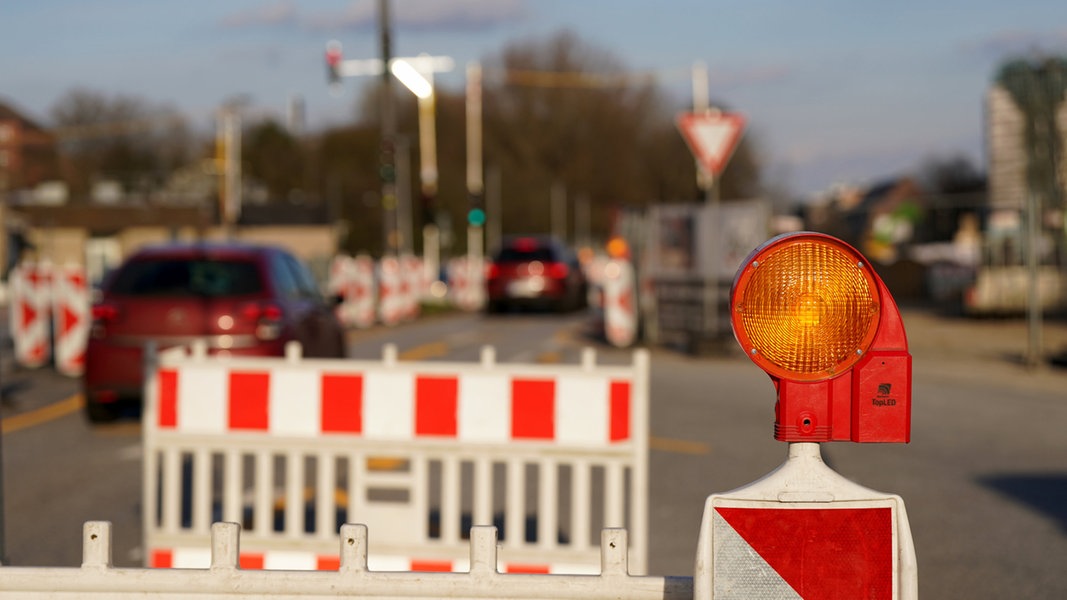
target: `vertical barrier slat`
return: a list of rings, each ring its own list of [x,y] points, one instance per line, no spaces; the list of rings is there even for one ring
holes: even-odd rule
[[[224,455],[223,480],[223,521],[243,523],[242,512],[242,484],[244,476],[240,451],[235,448],[228,448]]]
[[[572,529],[571,542],[575,549],[583,550],[588,549],[591,535],[591,466],[588,460],[577,460],[572,463],[571,476],[571,525]]]
[[[441,476],[442,494],[440,511],[441,537],[442,541],[447,544],[455,544],[460,538],[460,519],[461,515],[460,500],[461,489],[460,482],[460,459],[456,456],[442,457],[441,464]],[[416,486],[422,486],[424,481],[420,479],[416,481]]]
[[[254,472],[254,482],[255,498],[253,512],[253,529],[256,534],[263,536],[271,535],[273,528],[273,473],[272,456],[270,452],[265,450],[259,450],[253,454],[255,463]]]
[[[192,499],[192,524],[193,530],[199,533],[206,533],[210,531],[211,520],[211,478],[212,474],[211,453],[209,449],[199,446],[194,452],[192,458],[192,482],[193,488]]]
[[[285,487],[284,530],[286,535],[290,537],[301,537],[304,532],[304,496],[303,492],[304,482],[304,459],[302,454],[296,450],[285,453]]]
[[[160,507],[159,488],[162,484],[160,468],[158,421],[158,410],[156,406],[158,395],[158,380],[159,358],[156,345],[150,342],[143,350],[144,361],[143,368],[145,383],[144,395],[142,451],[143,455],[142,474],[142,538],[144,546],[145,566],[150,566],[148,562],[155,545],[153,534],[159,531],[160,525],[158,520]],[[8,311],[14,320],[16,311]]]
[[[366,523],[361,520],[364,513],[367,494],[366,485],[367,458],[363,452],[357,452],[349,455],[348,466],[347,497],[348,501],[346,519],[347,523]]]
[[[648,506],[649,466],[649,430],[650,426],[649,401],[650,354],[645,348],[634,352],[632,365],[634,374],[631,385],[631,413],[632,417],[631,432],[633,447],[630,488],[631,510],[628,539],[632,554],[629,567],[636,574],[644,574],[647,567],[647,555],[649,547],[649,510]]]
[[[474,487],[473,526],[493,525],[492,504],[493,497],[492,474],[492,464],[491,457],[483,456],[475,460]]]
[[[411,457],[410,466],[409,492],[412,509],[415,515],[419,515],[417,525],[420,539],[428,539],[428,516],[430,511],[429,502],[429,469],[428,458],[424,452],[413,452]]]
[[[506,491],[506,499],[504,543],[507,547],[516,548],[523,546],[525,535],[525,463],[521,459],[513,458],[507,462]]]
[[[336,535],[335,510],[335,484],[336,480],[335,463],[336,457],[329,453],[320,453],[317,458],[316,463],[317,470],[315,478],[316,484],[316,513],[315,531],[318,538],[331,539]]]
[[[623,466],[617,462],[611,461],[605,467],[604,513],[605,517],[604,527],[611,528],[618,528],[625,527],[624,507],[625,495]]]
[[[180,526],[180,515],[182,495],[181,482],[181,449],[172,447],[163,451],[163,456],[162,521],[162,530],[169,534],[177,533]]]
[[[550,548],[557,543],[558,517],[558,462],[543,457],[538,463],[539,473],[538,481],[539,495],[537,516],[538,530],[538,545],[543,548]]]

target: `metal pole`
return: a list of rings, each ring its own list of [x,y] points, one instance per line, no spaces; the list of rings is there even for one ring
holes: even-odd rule
[[[466,114],[467,166],[466,178],[469,201],[469,210],[482,206],[484,190],[482,155],[482,100],[481,67],[477,62],[467,64]],[[483,249],[483,227],[479,224],[473,224],[468,221],[468,263],[473,265],[475,260],[480,262]]]
[[[488,173],[486,191],[486,211],[487,215],[486,232],[486,245],[490,252],[496,251],[502,243],[502,228],[503,219],[501,193],[501,172],[499,167],[491,167]]]
[[[703,292],[703,331],[696,333],[701,337],[710,330],[712,337],[718,337],[720,318],[719,312],[720,276],[718,247],[720,230],[718,182],[713,174],[705,170],[697,160],[696,177],[697,188],[703,191],[705,204],[710,210],[709,227],[706,231],[708,235],[707,267],[701,275],[710,285],[702,285]],[[693,114],[706,113],[711,111],[710,103],[709,82],[707,67],[702,61],[693,64],[692,75]]]
[[[395,155],[394,139],[396,132],[396,119],[393,94],[393,77],[389,68],[392,56],[391,41],[391,30],[388,0],[379,0],[379,29],[382,65],[381,78],[381,142],[380,151],[382,194],[381,200],[383,212],[383,254],[396,254],[396,224]]]
[[[562,183],[557,181],[553,185],[550,192],[551,212],[551,230],[553,234],[561,240],[566,241],[566,188]]]
[[[396,186],[397,198],[397,239],[400,252],[404,254],[409,254],[413,252],[413,244],[414,238],[412,218],[412,192],[410,183],[411,163],[411,148],[409,140],[404,136],[397,136],[396,141],[396,171],[398,179]]]

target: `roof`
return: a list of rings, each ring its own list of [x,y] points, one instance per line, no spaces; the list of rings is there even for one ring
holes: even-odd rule
[[[46,132],[46,129],[20,112],[4,101],[0,98],[0,120],[16,120],[26,129],[42,132]]]

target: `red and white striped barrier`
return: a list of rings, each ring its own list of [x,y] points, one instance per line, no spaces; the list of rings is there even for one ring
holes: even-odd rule
[[[318,368],[241,368],[221,369],[214,365],[181,369],[161,368],[158,374],[158,427],[190,434],[254,431],[272,435],[301,437],[346,434],[372,440],[446,439],[480,443],[530,441],[566,445],[608,445],[630,439],[631,381],[627,379],[591,378],[581,372],[558,375],[468,371],[447,373],[384,369],[377,365],[363,365],[362,371],[349,367],[339,372],[336,365],[324,364]]]
[[[285,550],[269,550],[262,552],[239,552],[239,565],[242,570],[329,571],[339,569],[340,559],[338,554],[318,554],[311,552]],[[377,572],[445,572],[464,573],[470,571],[470,559],[415,559],[404,557],[373,555],[368,556],[368,569]],[[205,569],[211,567],[211,549],[207,547],[152,550],[147,566],[152,568]],[[502,563],[499,567],[501,573],[521,574],[598,574],[600,569],[594,569],[589,565]]]
[[[54,321],[54,358],[57,371],[67,376],[80,376],[84,371],[85,355],[91,323],[90,309],[91,299],[84,269],[80,266],[68,265],[55,274],[53,281],[52,310]]]
[[[331,272],[329,284],[329,290],[332,295],[339,296],[343,299],[337,308],[338,319],[347,327],[366,328],[372,326],[376,321],[376,285],[373,259],[361,253],[355,257],[337,256],[331,264]]]
[[[636,339],[637,330],[636,291],[634,269],[628,260],[612,259],[603,268],[603,313],[605,337],[614,346],[623,348],[632,346]]]
[[[648,417],[648,353],[636,351],[632,365],[598,365],[590,349],[579,365],[498,364],[488,347],[479,363],[412,362],[396,360],[396,348],[388,345],[382,361],[301,359],[294,343],[287,358],[209,357],[205,348],[167,350],[147,367],[144,422],[144,532],[150,562],[186,564],[177,552],[202,546],[212,520],[246,523],[243,553],[298,552],[307,566],[336,553],[335,532],[340,520],[365,523],[377,531],[373,553],[404,571],[417,562],[462,570],[468,551],[460,523],[503,525],[501,569],[520,567],[545,572],[596,572],[600,555],[591,544],[591,523],[630,528],[632,569],[643,570],[647,552]],[[560,497],[570,495],[568,512],[560,515]],[[532,525],[527,499],[537,497]],[[402,497],[376,498],[384,490]],[[375,463],[388,456],[386,468]]]
[[[24,262],[13,269],[9,277],[11,298],[9,311],[10,327],[13,343],[15,360],[22,367],[37,368],[47,365],[51,358],[50,313],[52,298],[51,275],[53,270],[48,262],[36,263]]]
[[[451,259],[447,265],[447,271],[449,290],[453,303],[461,309],[467,311],[478,311],[485,305],[485,287],[484,262],[479,260],[471,261],[465,256]]]
[[[400,261],[394,256],[386,256],[379,261],[378,268],[379,293],[378,304],[379,321],[388,326],[393,326],[401,322],[405,315],[405,308],[407,289],[407,282],[401,270]]]
[[[399,259],[402,276],[406,283],[406,294],[404,298],[404,308],[405,320],[414,320],[420,315],[420,301],[426,297],[428,292],[424,276],[422,263],[421,259],[413,255],[402,255]]]

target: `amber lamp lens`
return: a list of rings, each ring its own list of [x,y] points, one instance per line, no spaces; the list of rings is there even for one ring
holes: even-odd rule
[[[869,347],[877,328],[879,313],[878,296],[870,268],[855,251],[830,239],[801,237],[780,241],[757,253],[739,274],[733,296],[733,322],[736,336],[752,360],[773,375],[793,380],[810,381],[830,378],[850,368]]]

